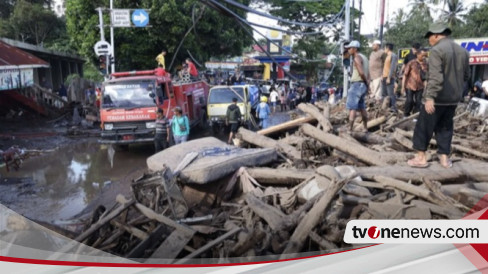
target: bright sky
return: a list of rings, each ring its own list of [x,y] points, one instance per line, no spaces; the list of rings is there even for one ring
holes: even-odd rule
[[[380,17],[380,0],[363,0],[363,12],[364,14],[361,29],[361,34],[369,34],[374,33],[375,29],[379,27]],[[409,0],[385,0],[386,4],[385,11],[385,22],[389,19],[391,20],[399,9],[405,9],[406,12],[410,11]],[[252,13],[248,13],[248,19],[249,21],[265,25],[277,26],[276,21],[267,18],[263,18]],[[474,4],[483,2],[483,0],[463,0],[463,5],[468,9]],[[353,0],[355,8],[359,9],[359,0]],[[442,6],[433,10],[433,15],[436,16],[436,11],[438,13]],[[266,34],[266,29],[257,28],[261,33]],[[262,38],[255,31],[254,35],[257,39]]]

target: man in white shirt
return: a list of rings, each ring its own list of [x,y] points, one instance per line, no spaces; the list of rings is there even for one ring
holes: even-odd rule
[[[276,106],[279,96],[279,95],[274,86],[272,86],[271,90],[272,90],[270,94],[270,100],[273,108],[273,112],[274,114],[276,110]]]

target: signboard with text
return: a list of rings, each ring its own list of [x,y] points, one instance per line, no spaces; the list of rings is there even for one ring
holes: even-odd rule
[[[33,83],[33,69],[0,69],[0,90],[5,90],[18,89],[24,87],[31,86]]]
[[[112,26],[115,27],[130,27],[131,25],[131,21],[130,10],[128,9],[113,9],[111,14]]]
[[[454,41],[468,51],[470,57],[469,60],[470,65],[475,65],[488,64],[488,38],[468,38],[464,39],[455,39]]]

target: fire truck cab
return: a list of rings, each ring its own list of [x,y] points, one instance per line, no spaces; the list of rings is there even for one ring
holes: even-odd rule
[[[171,75],[161,68],[153,70],[112,73],[110,80],[105,81],[102,86],[102,94],[100,110],[101,128],[101,143],[124,145],[136,143],[146,143],[153,142],[155,129],[156,112],[158,108],[162,109],[165,116],[171,120],[173,115],[172,109],[177,106],[181,107],[184,115],[188,116],[191,126],[205,123],[205,114],[209,87],[204,81],[184,82],[172,82]]]

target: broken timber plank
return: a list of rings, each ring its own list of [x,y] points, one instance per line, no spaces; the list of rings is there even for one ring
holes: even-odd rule
[[[166,259],[175,259],[178,255],[192,239],[196,231],[192,230],[185,230],[175,229],[164,241],[154,252],[148,260],[157,258]],[[172,262],[167,262],[170,263]]]
[[[269,205],[263,202],[257,198],[253,195],[246,195],[246,202],[251,209],[260,217],[266,221],[271,229],[275,231],[287,230],[293,227],[295,224],[291,218],[282,212],[278,208]]]
[[[329,132],[333,129],[332,125],[328,119],[322,114],[318,108],[311,104],[308,104],[302,103],[298,105],[298,109],[299,109],[315,118],[322,127],[324,132]]]
[[[420,116],[418,111],[417,113],[413,114],[398,121],[384,128],[385,131],[397,126],[406,122],[414,119]]]
[[[317,129],[310,125],[306,124],[301,127],[301,131],[305,134],[325,144],[348,154],[355,157],[360,160],[370,165],[385,166],[389,164],[381,158],[381,153],[372,150],[364,146],[351,142],[332,134],[326,133]]]
[[[256,133],[246,129],[241,126],[238,131],[238,135],[240,139],[246,142],[260,147],[267,148],[273,148],[278,150],[289,156],[294,159],[301,159],[301,153],[297,149],[292,146],[286,144]]]
[[[307,214],[302,219],[292,235],[283,253],[280,257],[280,259],[287,259],[293,257],[293,254],[300,252],[302,248],[305,243],[306,238],[310,235],[310,233],[322,218],[330,204],[332,200],[337,193],[350,179],[346,178],[338,181],[333,180],[330,186],[323,195]],[[352,178],[356,177],[356,174],[353,175]]]
[[[302,124],[309,123],[316,121],[317,120],[313,117],[309,116],[305,116],[305,117],[298,118],[281,124],[264,129],[257,131],[257,134],[263,135],[267,135],[287,130],[295,128],[301,126]]]
[[[207,244],[193,252],[187,256],[175,262],[177,264],[182,264],[187,262],[187,261],[200,255],[211,248],[218,244],[237,233],[242,229],[238,227],[237,227],[221,236],[207,243]]]
[[[397,165],[381,167],[357,167],[356,169],[363,179],[372,179],[375,175],[382,174],[382,175],[404,181],[412,180],[413,181],[422,182],[424,177],[434,181],[447,182],[453,182],[466,179],[473,180],[477,182],[483,182],[488,181],[488,163],[475,160],[463,159],[462,161],[454,163],[452,168],[446,169],[436,163],[431,165],[427,168],[413,168],[406,165]]]
[[[248,174],[262,184],[271,184],[291,186],[297,185],[315,174],[313,170],[286,169],[260,168],[246,168]]]

